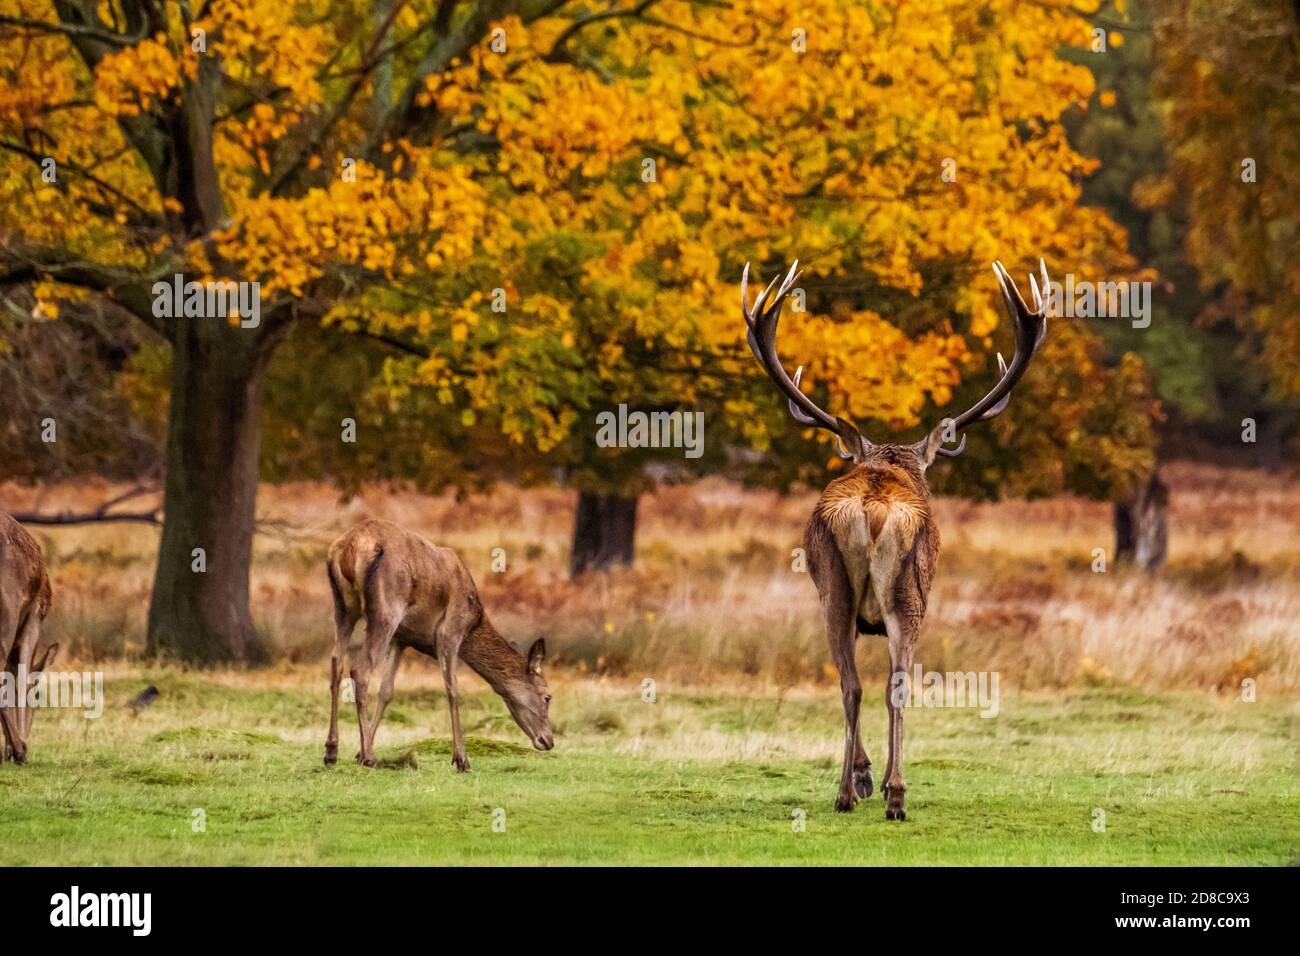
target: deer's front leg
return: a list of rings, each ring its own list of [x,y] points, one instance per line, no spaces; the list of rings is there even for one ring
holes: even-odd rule
[[[457,685],[457,667],[459,648],[459,641],[439,640],[438,657],[448,698],[453,738],[453,762],[458,772],[468,772],[471,768],[466,753],[459,713],[459,705]]]

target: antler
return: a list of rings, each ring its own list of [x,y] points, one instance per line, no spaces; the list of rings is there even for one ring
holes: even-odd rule
[[[1014,324],[1016,349],[1009,367],[999,352],[997,357],[1001,375],[993,389],[966,411],[950,420],[954,432],[962,430],[969,424],[990,419],[1000,413],[1009,403],[1011,390],[1024,374],[1033,355],[1046,336],[1047,308],[1043,295],[1049,294],[1050,285],[1045,263],[1040,257],[1041,291],[1033,275],[1029,276],[1035,307],[1033,311],[1028,308],[1010,275],[998,260],[994,262],[993,268],[998,279],[1007,311]],[[963,434],[960,443],[956,449],[938,449],[939,453],[949,457],[959,455],[965,448],[966,440]]]
[[[742,309],[748,329],[747,337],[750,348],[769,377],[786,397],[791,415],[800,424],[826,429],[836,435],[838,440],[837,454],[844,460],[854,459],[853,449],[863,450],[868,443],[851,423],[830,415],[815,404],[800,388],[802,366],[798,367],[793,380],[788,376],[777,355],[775,342],[777,326],[785,298],[799,275],[795,260],[783,281],[779,275],[760,293],[751,310],[748,304],[747,287],[749,264],[744,267],[741,288]]]

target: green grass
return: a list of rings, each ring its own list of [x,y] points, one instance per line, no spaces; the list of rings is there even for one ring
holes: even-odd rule
[[[445,701],[430,672],[402,674],[391,717],[380,730],[380,756],[393,770],[321,765],[327,696],[316,675],[127,673],[109,679],[105,716],[87,721],[74,712],[37,713],[29,766],[0,765],[0,865],[33,864],[890,864],[1277,864],[1295,861],[1300,847],[1300,806],[1293,701],[1248,703],[1194,693],[1158,695],[1104,688],[1039,696],[1004,695],[999,717],[981,720],[973,710],[908,711],[908,823],[886,823],[878,794],[847,815],[833,813],[842,726],[836,690],[746,696],[747,688],[723,691],[658,688],[658,703],[643,703],[638,685],[609,686],[572,678],[555,684],[558,748],[545,754],[532,751],[490,691],[472,692],[464,707],[473,772],[458,776],[450,765]],[[883,705],[870,693],[864,711],[865,741],[879,776],[885,764]],[[124,704],[149,681],[162,691],[154,706],[133,718]],[[355,750],[355,723],[344,723],[341,753],[348,759]],[[805,832],[791,829],[794,810],[806,811]],[[194,810],[205,813],[206,832],[193,832]],[[1094,810],[1105,813],[1105,833],[1093,830]],[[492,829],[496,810],[504,810],[505,833]]]

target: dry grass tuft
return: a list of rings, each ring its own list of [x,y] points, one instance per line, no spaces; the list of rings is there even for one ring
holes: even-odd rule
[[[458,502],[451,495],[428,497],[376,485],[346,504],[325,484],[264,486],[259,511],[274,523],[257,539],[252,587],[257,624],[283,662],[316,661],[331,641],[330,604],[322,565],[330,541],[362,516],[388,517],[458,550],[472,569],[493,619],[517,644],[546,635],[555,663],[571,672],[624,680],[688,678],[694,683],[736,682],[780,688],[833,681],[811,580],[791,567],[815,495],[748,491],[720,478],[664,489],[642,500],[637,568],[569,581],[566,566],[574,495],[568,491],[504,489]],[[1170,563],[1154,577],[1113,565],[1109,506],[1069,497],[981,504],[943,498],[935,504],[944,543],[919,657],[926,669],[999,671],[1004,683],[1032,689],[1116,684],[1151,689],[1190,687],[1236,693],[1245,677],[1258,680],[1260,694],[1300,692],[1300,481],[1276,476],[1179,463],[1164,473],[1172,490]],[[46,630],[84,662],[140,653],[158,531],[143,525],[34,528],[50,562],[57,600]],[[0,508],[81,508],[107,498],[111,487],[81,482],[32,489],[0,488]],[[884,642],[867,640],[861,653],[865,675],[884,680]],[[490,571],[491,552],[506,548],[508,573]],[[1107,573],[1091,571],[1096,547],[1107,552]]]

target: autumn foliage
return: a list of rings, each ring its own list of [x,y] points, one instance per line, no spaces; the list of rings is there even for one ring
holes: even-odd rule
[[[393,355],[365,389],[381,391],[392,409],[430,398],[455,413],[461,440],[478,432],[504,442],[535,475],[560,464],[577,483],[607,470],[590,447],[595,410],[613,403],[709,409],[714,435],[762,449],[791,427],[744,347],[736,284],[746,261],[765,276],[799,258],[806,310],[786,316],[780,349],[806,367],[804,380],[835,412],[885,432],[914,426],[987,386],[1009,338],[989,263],[999,258],[1019,276],[1043,257],[1050,271],[1121,279],[1133,269],[1118,226],[1079,202],[1080,182],[1095,166],[1069,146],[1058,118],[1094,92],[1090,71],[1058,57],[1059,47],[1086,45],[1092,29],[1077,7],[1061,3],[824,0],[644,1],[597,8],[563,0],[215,1],[194,6],[149,0],[0,0],[0,282],[30,287],[36,316],[58,316],[60,304],[96,296],[154,328],[170,342],[173,462],[200,394],[252,404],[211,439],[255,483],[241,422],[256,415],[259,376],[290,325],[314,322],[393,345]],[[1151,464],[1153,402],[1135,356],[1107,368],[1095,339],[1080,323],[1058,320],[1010,415],[972,438],[971,462],[951,479],[967,491],[1045,493],[1065,487],[1117,496]],[[264,326],[256,331],[161,325],[150,311],[149,286],[173,274],[261,282]],[[168,519],[182,511],[183,482],[169,484]]]

